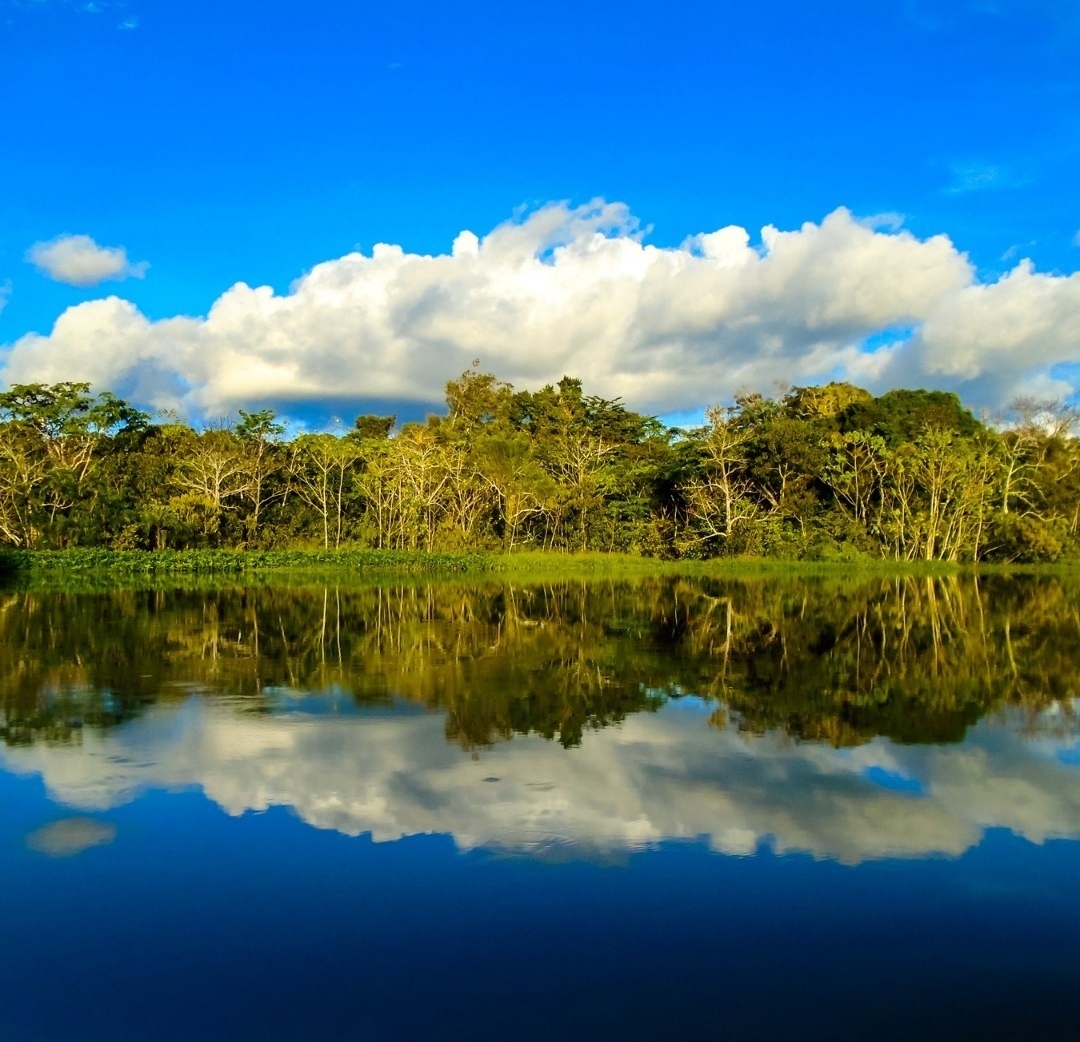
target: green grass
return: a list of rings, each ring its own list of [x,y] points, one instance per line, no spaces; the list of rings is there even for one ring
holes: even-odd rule
[[[76,549],[49,551],[0,551],[0,574],[65,575],[104,571],[116,575],[162,576],[183,575],[235,575],[264,571],[329,569],[355,571],[380,570],[429,574],[458,574],[493,570],[493,558],[472,554],[417,553],[404,551],[352,550],[255,551],[198,550],[159,551]]]
[[[870,575],[916,574],[939,575],[969,570],[972,566],[935,562],[900,562],[867,558],[839,561],[813,561],[758,557],[727,557],[723,558],[664,560],[627,554],[589,553],[523,552],[499,558],[495,571],[510,575],[557,575],[578,574],[611,576],[658,575],[662,574],[736,576],[865,574]]]
[[[437,553],[362,549],[254,551],[207,550],[123,551],[76,549],[56,551],[0,551],[0,580],[9,585],[65,589],[168,584],[209,586],[236,583],[258,585],[318,581],[331,583],[474,578],[533,580],[591,578],[615,579],[667,575],[738,577],[821,576],[944,575],[971,568],[934,562],[904,563],[867,559],[839,562],[812,562],[757,558],[668,561],[624,554],[591,553],[523,552],[510,555],[475,553]]]

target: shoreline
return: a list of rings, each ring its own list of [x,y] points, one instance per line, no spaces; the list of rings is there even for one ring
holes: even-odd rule
[[[72,549],[68,550],[0,550],[0,584],[3,588],[124,585],[143,580],[153,584],[176,579],[195,580],[207,585],[234,580],[253,581],[255,586],[277,579],[354,581],[517,580],[629,579],[654,577],[721,578],[745,579],[779,577],[848,576],[852,578],[943,577],[958,575],[1061,575],[1080,571],[1080,562],[1017,564],[859,559],[828,561],[790,560],[760,557],[665,560],[624,554],[535,552],[496,554],[357,549],[323,550],[179,550],[169,551]]]

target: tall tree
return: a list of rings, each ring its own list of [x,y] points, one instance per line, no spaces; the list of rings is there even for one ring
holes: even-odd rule
[[[324,433],[300,435],[293,443],[290,464],[292,487],[296,495],[313,509],[321,522],[324,548],[340,547],[344,532],[347,501],[358,464],[362,454],[360,446],[352,439]]]
[[[241,420],[236,429],[241,449],[241,462],[244,469],[245,481],[242,494],[250,504],[252,510],[244,522],[248,540],[257,540],[264,511],[268,505],[286,496],[287,484],[281,479],[285,471],[287,461],[277,441],[284,432],[284,425],[277,421],[273,410],[267,409],[252,413],[240,409]]]

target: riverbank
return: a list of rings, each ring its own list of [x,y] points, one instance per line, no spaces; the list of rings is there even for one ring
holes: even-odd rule
[[[626,578],[657,575],[730,576],[747,577],[777,575],[945,575],[972,570],[974,566],[940,562],[902,562],[862,558],[840,561],[815,562],[762,558],[718,558],[707,560],[665,560],[623,554],[535,552],[511,554],[445,553],[370,549],[312,550],[168,550],[162,551],[74,549],[33,551],[15,550],[0,551],[0,581],[9,586],[132,585],[180,582],[184,585],[240,580],[259,585],[273,580],[392,581],[404,579],[431,580],[463,578],[522,579]],[[1076,564],[1054,566],[979,566],[979,572],[1076,570]]]

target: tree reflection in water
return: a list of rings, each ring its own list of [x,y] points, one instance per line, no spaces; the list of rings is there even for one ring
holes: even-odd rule
[[[842,581],[818,578],[740,580],[679,578],[530,584],[347,586],[197,590],[120,590],[102,594],[11,592],[0,597],[0,706],[6,743],[77,742],[83,727],[109,727],[151,704],[200,691],[231,697],[240,711],[272,712],[277,692],[337,692],[364,706],[402,700],[446,713],[446,736],[469,749],[528,732],[577,746],[589,729],[607,726],[686,693],[715,701],[712,722],[754,734],[772,730],[838,747],[858,745],[880,735],[899,742],[955,742],[983,715],[1009,705],[1028,713],[1029,727],[1074,733],[1075,651],[1080,633],[1080,584],[1063,577],[953,576]]]

